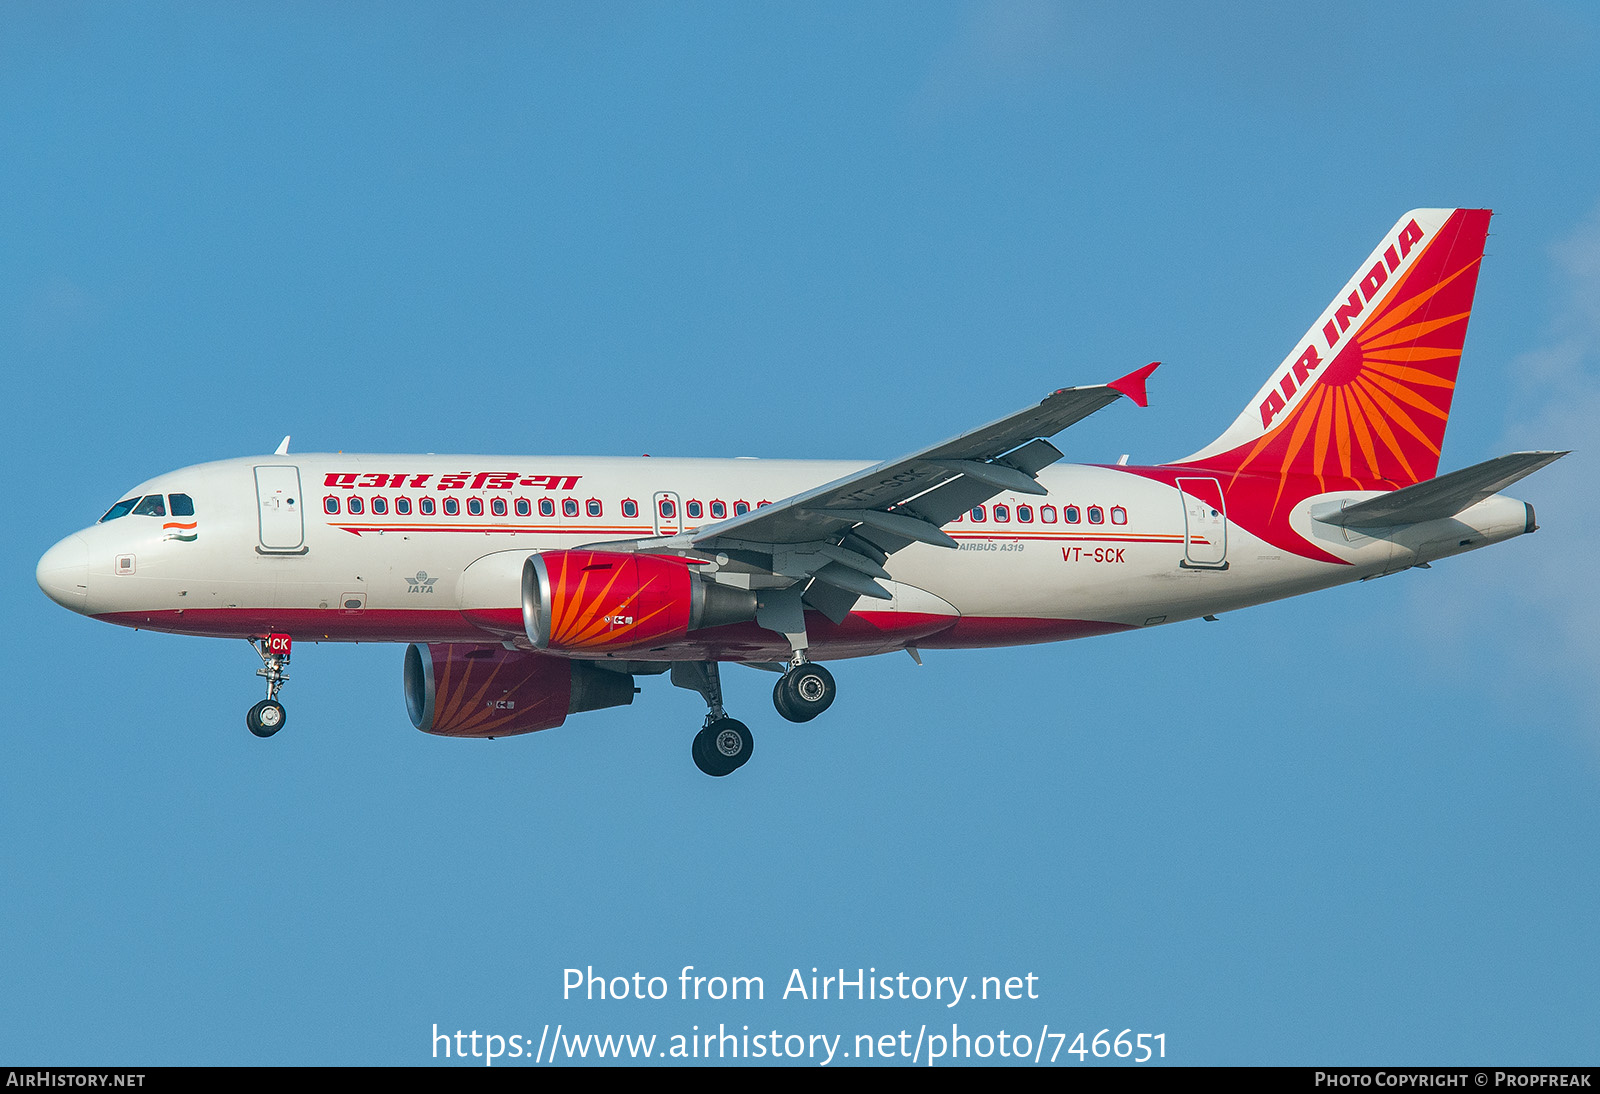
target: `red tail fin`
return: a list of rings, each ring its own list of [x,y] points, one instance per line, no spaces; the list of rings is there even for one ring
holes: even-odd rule
[[[1271,508],[1317,493],[1342,489],[1387,489],[1429,479],[1436,474],[1490,217],[1489,210],[1418,210],[1403,217],[1227,432],[1210,446],[1184,461],[1232,476],[1261,475],[1279,480]]]

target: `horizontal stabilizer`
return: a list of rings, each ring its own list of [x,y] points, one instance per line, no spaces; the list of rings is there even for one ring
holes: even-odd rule
[[[1349,504],[1330,502],[1312,508],[1310,515],[1319,521],[1349,527],[1386,527],[1452,517],[1567,454],[1563,451],[1513,453],[1393,491],[1380,496]]]

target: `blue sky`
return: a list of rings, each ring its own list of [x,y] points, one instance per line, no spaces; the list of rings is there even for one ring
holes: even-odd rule
[[[0,1059],[21,1063],[421,1063],[433,1030],[687,1033],[695,1025],[846,1035],[940,1028],[1166,1033],[1169,1059],[1186,1063],[1561,1063],[1595,1058],[1600,751],[1590,438],[1600,405],[1600,19],[1589,5],[1085,6],[1019,3],[388,5],[10,4],[0,16],[0,345],[7,371],[6,458],[19,525],[1,549],[13,580],[0,647],[9,730],[0,760]],[[728,669],[729,706],[756,730],[758,756],[733,779],[706,780],[687,756],[700,700],[653,680],[631,708],[584,715],[549,733],[491,743],[440,741],[412,731],[400,700],[400,646],[304,646],[294,662],[286,732],[260,743],[239,724],[259,685],[245,644],[126,632],[60,611],[32,583],[36,557],[150,475],[206,460],[270,451],[289,432],[297,450],[889,457],[1018,408],[1061,385],[1098,382],[1160,358],[1147,411],[1119,404],[1066,435],[1069,459],[1176,459],[1218,434],[1401,211],[1452,204],[1497,210],[1443,460],[1450,469],[1523,447],[1577,450],[1516,490],[1539,508],[1540,534],[1418,571],[1193,624],[1062,645],[842,662],[834,710],[803,727],[776,718],[766,675]],[[961,1006],[780,1000],[791,968],[1039,978],[1039,1000]],[[563,968],[761,976],[769,998],[748,1004],[562,1001]]]

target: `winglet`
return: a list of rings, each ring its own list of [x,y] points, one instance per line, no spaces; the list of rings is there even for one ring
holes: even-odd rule
[[[1127,396],[1140,407],[1147,407],[1146,381],[1161,362],[1153,362],[1129,374],[1110,382],[1106,386]]]

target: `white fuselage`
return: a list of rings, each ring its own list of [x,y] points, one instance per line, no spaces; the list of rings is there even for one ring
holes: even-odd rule
[[[306,640],[526,643],[521,633],[521,564],[532,552],[668,534],[708,524],[861,470],[862,463],[831,461],[309,454],[236,459],[191,467],[153,478],[127,497],[187,495],[195,511],[187,516],[130,513],[92,525],[57,544],[39,563],[39,583],[52,598],[77,612],[126,625],[189,634],[255,638],[279,630]],[[992,646],[1059,639],[1190,619],[1381,574],[1507,539],[1532,528],[1524,503],[1497,494],[1450,519],[1362,533],[1313,520],[1306,513],[1319,502],[1373,496],[1362,492],[1316,495],[1297,504],[1288,521],[1314,558],[1267,543],[1233,520],[1140,468],[1058,464],[1037,475],[1046,496],[1002,494],[945,527],[959,549],[914,544],[887,559],[893,601],[858,601],[855,613],[874,624],[866,636],[821,628],[811,651],[818,658],[852,656],[907,646]],[[728,659],[763,655],[747,634]],[[718,656],[714,643],[660,657]],[[783,656],[788,646],[774,633],[766,655]]]

